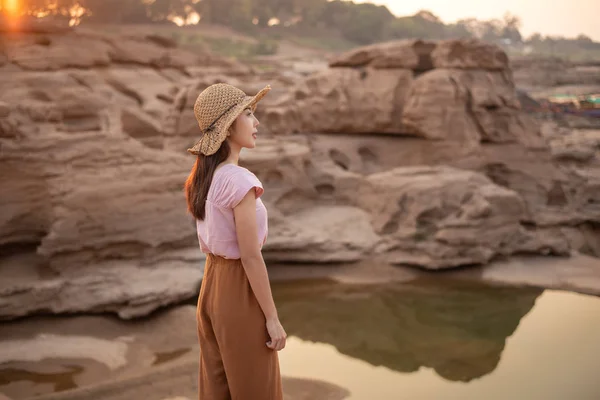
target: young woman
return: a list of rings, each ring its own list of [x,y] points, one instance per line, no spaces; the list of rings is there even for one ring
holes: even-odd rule
[[[261,252],[267,236],[267,211],[260,198],[263,193],[262,184],[252,172],[238,165],[241,148],[254,148],[256,144],[258,121],[253,113],[257,103],[271,89],[268,85],[255,96],[247,96],[243,91],[228,84],[215,84],[205,89],[198,97],[194,106],[194,113],[202,133],[201,139],[187,151],[198,157],[185,183],[185,191],[188,210],[196,219],[197,233],[201,249],[207,256],[197,309],[198,334],[200,347],[199,400],[279,400],[283,399],[277,351],[285,348],[286,334],[279,320],[272,296],[266,267]]]

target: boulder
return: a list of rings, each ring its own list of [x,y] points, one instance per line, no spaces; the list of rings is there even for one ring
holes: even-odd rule
[[[472,69],[493,71],[506,70],[509,66],[507,54],[500,47],[473,39],[434,41],[412,40],[399,40],[375,44],[361,47],[351,50],[333,58],[329,63],[329,67],[362,67],[406,69],[421,72],[436,68],[467,69]]]
[[[413,78],[411,71],[402,69],[376,70],[369,68],[363,70],[334,68],[314,75],[308,78],[294,89],[294,101],[297,120],[303,131],[366,133],[378,132],[385,133],[402,133],[401,118],[404,100]]]
[[[7,319],[39,312],[114,312],[127,319],[194,295],[201,276],[202,259],[193,222],[186,209],[182,187],[195,159],[184,151],[200,137],[192,109],[199,92],[212,83],[228,81],[253,94],[267,83],[280,84],[258,106],[258,148],[242,152],[239,163],[254,172],[264,184],[270,229],[264,252],[267,262],[351,262],[365,259],[437,269],[487,263],[495,257],[523,253],[563,255],[575,250],[598,256],[600,212],[600,169],[595,132],[542,126],[521,111],[511,74],[495,47],[471,41],[452,42],[404,41],[364,47],[343,55],[327,69],[296,81],[243,67],[215,56],[202,57],[202,62],[163,39],[113,35],[76,29],[61,33],[21,33],[2,50],[8,57],[0,75],[0,165],[0,185],[6,189],[0,199],[0,274],[0,317]],[[30,275],[19,279],[20,268]]]
[[[399,40],[395,41],[374,44],[357,48],[344,53],[334,58],[329,62],[329,66],[333,68],[338,67],[364,67],[369,66],[375,68],[386,69],[384,68],[407,69],[418,71],[423,71],[433,68],[431,57],[431,52],[436,46],[435,42],[419,40]]]
[[[459,69],[471,69],[491,71],[500,71],[508,69],[509,65],[509,60],[507,54],[498,46],[475,39],[466,39],[462,40],[449,40],[441,41],[436,45],[431,54],[434,68]]]
[[[197,251],[185,252],[179,250],[171,253],[163,252],[160,258],[151,263],[128,260],[96,261],[63,271],[59,274],[40,276],[39,271],[45,268],[43,259],[27,257],[13,257],[3,258],[0,267],[4,273],[12,272],[10,278],[0,280],[0,321],[40,313],[66,314],[75,313],[114,313],[123,319],[130,319],[144,316],[161,307],[195,297],[198,292],[202,276],[203,261]]]
[[[269,261],[286,262],[308,262],[317,263],[340,262],[351,262],[363,259],[370,254],[378,241],[378,236],[374,233],[370,223],[368,214],[364,211],[357,208],[341,206],[320,206],[300,211],[282,218],[271,218],[269,230],[270,238],[264,248],[265,256]]]
[[[471,143],[489,142],[502,143],[523,140],[530,135],[536,135],[535,125],[528,125],[523,121],[527,118],[520,113],[519,104],[513,84],[508,75],[501,72],[449,70],[445,69],[437,69],[419,76],[413,83],[404,103],[402,121],[405,132],[430,139],[459,141],[466,144]]]
[[[110,53],[110,45],[106,42],[72,33],[64,35],[38,35],[18,36],[5,45],[5,52],[8,62],[13,63],[26,70],[47,71],[54,71],[69,68],[88,68],[106,66],[111,63]]]
[[[375,232],[382,236],[382,244],[377,251],[385,253],[385,258],[394,264],[409,264],[434,269],[486,263],[499,254],[510,254],[516,251],[522,243],[523,238],[529,236],[520,223],[525,215],[525,204],[516,192],[496,185],[482,174],[445,167],[401,167],[388,171],[370,175],[355,198],[360,207],[370,211]],[[568,246],[558,244],[551,250],[559,255],[568,252]]]
[[[137,40],[133,38],[119,38],[117,39],[108,39],[111,46],[109,53],[111,60],[116,63],[135,64],[164,68],[168,67],[181,68],[199,63],[199,59],[197,55],[177,48],[167,47],[156,42],[156,40]]]

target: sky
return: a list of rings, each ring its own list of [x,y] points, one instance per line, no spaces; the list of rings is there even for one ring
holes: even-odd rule
[[[465,18],[475,18],[483,20],[496,18],[501,20],[506,11],[520,17],[522,22],[521,33],[526,37],[536,32],[546,35],[556,35],[568,37],[575,37],[581,33],[585,34],[596,41],[600,41],[600,0],[570,0],[553,2],[549,0],[503,0],[499,1],[477,0],[420,0],[416,1],[396,0],[354,0],[355,3],[361,3],[368,2],[387,6],[390,11],[397,16],[413,15],[421,10],[429,10],[447,24]]]

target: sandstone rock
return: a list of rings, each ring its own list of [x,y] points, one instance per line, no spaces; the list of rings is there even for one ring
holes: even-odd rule
[[[471,69],[494,71],[507,69],[509,65],[508,56],[500,47],[474,39],[467,39],[463,40],[449,40],[438,42],[431,54],[434,68]]]
[[[375,68],[394,68],[409,69],[422,72],[435,68],[470,69],[487,70],[492,71],[508,69],[508,58],[505,52],[499,47],[476,40],[466,40],[448,40],[439,42],[418,40],[401,40],[381,43],[360,47],[344,53],[330,61],[330,67],[362,67],[369,66]]]
[[[600,259],[600,225],[596,222],[587,222],[574,227],[567,226],[553,229],[552,233],[555,237],[563,239],[568,243],[569,247],[576,250],[580,253],[589,255]]]
[[[174,48],[178,47],[177,42],[176,40],[159,34],[149,34],[144,37],[144,38],[161,46],[167,48]]]
[[[418,40],[399,40],[396,41],[380,43],[361,47],[351,50],[336,57],[329,64],[330,67],[360,67],[369,66],[375,68],[392,68],[407,69],[419,71],[424,71],[433,68],[430,55],[436,45],[434,42]]]
[[[37,127],[46,123],[57,124],[55,129],[67,132],[95,130],[100,130],[102,112],[106,109],[108,102],[98,93],[90,91],[87,87],[82,86],[68,75],[62,72],[54,72],[46,74],[40,73],[21,73],[0,80],[3,91],[0,98],[8,100],[17,105],[23,115],[33,120],[35,124],[27,124],[31,127]]]
[[[0,198],[0,203],[2,210],[0,214],[0,246],[16,243],[36,243],[45,235],[51,224],[52,207],[49,202],[50,194],[44,177],[37,174],[35,169],[29,170],[15,162],[9,163],[2,159],[0,163],[3,173],[0,177],[0,183],[4,189],[3,194]]]
[[[598,212],[595,206],[600,195],[597,191],[598,164],[590,161],[585,164],[563,165],[555,161],[548,150],[541,148],[529,148],[519,143],[508,143],[504,144],[486,143],[474,146],[467,146],[461,141],[433,141],[409,137],[342,134],[311,134],[311,158],[320,162],[327,159],[340,169],[360,176],[387,171],[400,166],[436,166],[443,165],[465,170],[477,171],[486,175],[496,184],[514,191],[524,200],[526,212],[524,221],[537,227],[580,224],[586,221],[596,221]],[[359,180],[352,184],[361,185],[363,181]]]
[[[320,206],[329,207],[334,206],[353,205],[349,200],[355,193],[356,189],[363,181],[363,177],[340,168],[333,162],[311,149],[309,140],[301,135],[287,138],[263,139],[259,148],[240,156],[240,165],[244,166],[255,172],[267,188],[263,197],[268,205],[270,218],[275,223],[279,223],[278,219]]]
[[[351,53],[337,67],[312,75],[296,84],[266,74],[235,70],[237,64],[206,59],[191,68],[186,54],[179,62],[169,55],[177,49],[150,39],[110,36],[76,31],[61,35],[24,35],[9,46],[14,55],[40,48],[63,52],[54,65],[42,57],[18,64],[9,58],[10,74],[0,74],[0,101],[11,105],[0,109],[0,169],[0,185],[7,190],[0,198],[0,244],[9,254],[41,256],[38,268],[44,275],[9,284],[0,296],[4,317],[40,312],[111,311],[126,317],[137,316],[190,295],[198,280],[200,252],[181,189],[194,160],[185,151],[200,134],[191,109],[200,90],[213,83],[226,80],[252,93],[273,80],[281,85],[262,102],[257,112],[261,123],[257,149],[243,152],[239,163],[255,172],[265,186],[264,200],[269,210],[270,231],[264,254],[269,261],[350,262],[381,254],[383,260],[435,269],[487,262],[496,256],[519,253],[566,254],[574,248],[594,255],[598,250],[600,211],[600,170],[594,132],[542,129],[521,112],[510,73],[503,68],[494,48],[471,42],[447,43],[412,41],[374,46]],[[98,51],[72,70],[65,43],[78,37]],[[124,290],[135,273],[148,275],[133,292]],[[64,68],[68,71],[32,71],[25,68]],[[93,60],[109,58],[99,69]]]
[[[512,81],[502,72],[464,71],[437,69],[419,76],[413,83],[404,104],[402,120],[405,131],[429,139],[441,139],[457,141],[464,143],[495,142],[510,142],[523,139],[537,133],[526,128],[535,129],[535,126],[526,126],[523,122],[524,117],[519,113],[519,105]]]
[[[18,24],[8,24],[4,16],[0,20],[0,33],[29,33],[38,34],[42,33],[49,34],[62,34],[74,31],[73,27],[68,26],[68,21],[62,23],[54,21],[50,21],[44,18],[26,17],[22,16],[20,19]]]
[[[553,173],[549,175],[546,169],[547,185],[550,189],[547,196],[546,206],[555,208],[555,216],[545,215],[536,219],[545,225],[552,225],[563,224],[572,226],[587,222],[597,223],[600,216],[600,156],[600,130],[586,129],[572,129],[551,123],[544,123],[541,128],[542,135],[549,144]]]
[[[7,103],[3,102],[0,102],[0,118],[6,118],[9,116],[10,112],[10,107]]]
[[[191,297],[196,293],[201,275],[200,253],[190,219],[185,210],[181,184],[189,170],[187,159],[181,155],[149,149],[147,139],[155,119],[142,111],[140,104],[123,95],[103,79],[115,77],[90,71],[74,74],[58,72],[42,73],[24,72],[0,78],[0,98],[10,101],[14,135],[0,137],[0,167],[3,172],[0,182],[6,190],[0,200],[0,243],[3,247],[0,310],[1,318],[12,318],[40,312],[115,312],[125,319],[145,315],[159,307]],[[11,269],[4,264],[11,252],[20,255],[38,254],[39,261],[24,260]],[[25,279],[13,279],[19,270],[30,271],[43,271],[41,276],[34,274]],[[137,221],[131,220],[132,213],[138,213]],[[97,121],[90,131],[89,121]],[[8,120],[0,117],[1,127]],[[183,255],[186,250],[194,256]],[[175,255],[167,256],[174,248]],[[147,233],[139,236],[140,229]]]
[[[412,81],[412,72],[408,70],[377,70],[369,68],[362,71],[348,68],[335,68],[324,72],[315,74],[293,89],[292,98],[288,99],[290,106],[277,121],[277,115],[268,115],[265,123],[271,132],[289,132],[290,130],[332,132],[367,133],[375,132],[388,133],[403,133],[401,117],[405,97]]]
[[[163,121],[163,130],[168,137],[187,137],[186,140],[193,138],[197,140],[199,132],[198,125],[193,112],[193,106],[197,97],[204,88],[208,86],[203,82],[197,80],[178,91],[174,98],[173,104],[168,110]]]
[[[515,80],[519,86],[530,90],[534,93],[536,98],[546,98],[554,94],[570,93],[575,95],[580,94],[587,94],[597,92],[600,82],[600,66],[596,65],[580,65],[558,57],[535,57],[531,56],[517,57],[513,56],[511,59],[511,68],[513,72]]]
[[[0,102],[11,105],[1,108],[0,125],[0,168],[3,172],[0,182],[6,190],[0,198],[0,244],[3,250],[0,264],[12,254],[28,256],[36,253],[40,261],[17,266],[26,269],[34,264],[43,274],[18,281],[3,278],[0,313],[4,319],[41,312],[114,312],[125,318],[147,314],[157,308],[192,296],[197,290],[201,276],[198,245],[192,222],[186,212],[181,187],[191,167],[190,160],[185,152],[157,151],[151,148],[162,148],[163,134],[159,121],[173,100],[175,88],[188,77],[169,68],[140,66],[116,67],[108,63],[105,68],[94,70],[95,62],[72,60],[69,52],[83,53],[78,45],[99,44],[97,48],[90,45],[89,60],[105,57],[111,46],[102,36],[69,34],[39,38],[24,36],[9,49],[15,57],[41,47],[48,47],[40,59],[23,61],[23,66],[37,69],[90,68],[64,71],[20,71],[0,75]],[[195,256],[167,256],[171,250],[178,254],[187,251]],[[154,63],[151,53],[147,59],[137,61]],[[61,57],[46,60],[55,51]],[[11,275],[2,263],[1,273]]]
[[[361,175],[368,175],[389,170],[401,166],[447,165],[465,169],[475,169],[484,161],[482,147],[469,147],[460,142],[455,141],[427,140],[418,137],[383,135],[361,135],[337,133],[335,134],[311,134],[312,158],[318,157],[331,160],[338,167],[349,172]]]
[[[15,139],[19,137],[20,133],[18,127],[18,122],[13,118],[8,118],[0,118],[0,138],[8,138]]]
[[[67,68],[89,68],[109,65],[111,61],[109,54],[110,46],[105,42],[73,34],[67,35],[37,36],[29,36],[14,40],[6,44],[5,53],[9,62],[14,63],[24,69],[41,71],[56,70]]]
[[[550,139],[550,147],[553,157],[559,160],[570,160],[583,162],[590,161],[600,153],[600,130],[591,130],[573,130],[566,134]]]
[[[163,147],[163,135],[159,123],[145,113],[133,108],[123,109],[121,116],[121,120],[123,131],[133,138],[139,140],[148,147],[160,149]]]
[[[172,93],[176,90],[175,84],[157,71],[149,68],[136,69],[122,68],[112,68],[105,76],[106,82],[118,91],[134,100],[141,109],[158,120],[164,115],[169,104],[168,99]]]
[[[384,244],[379,249],[391,263],[410,264],[434,269],[471,264],[487,263],[494,255],[512,252],[523,234],[520,223],[525,211],[523,200],[514,192],[495,185],[483,175],[444,167],[405,167],[369,176],[364,187],[360,188],[356,202],[370,211],[375,232],[382,236]]]
[[[18,77],[17,82],[0,79],[1,96],[8,96],[19,111],[14,115],[24,127],[43,126],[44,134],[40,136],[36,130],[21,130],[19,140],[4,139],[1,144],[4,150],[0,158],[2,169],[11,172],[1,177],[10,194],[0,198],[2,213],[0,235],[3,243],[38,243],[40,253],[45,255],[51,264],[58,267],[90,263],[112,257],[137,257],[144,253],[160,252],[161,247],[194,245],[194,233],[174,227],[189,224],[189,218],[182,207],[172,207],[175,202],[183,202],[179,184],[173,187],[173,182],[184,182],[189,166],[184,156],[171,153],[145,151],[149,148],[127,134],[139,135],[135,124],[146,123],[144,130],[152,126],[152,118],[137,110],[125,115],[124,122],[119,112],[113,119],[108,98],[83,86],[69,75],[57,73],[49,76],[33,74]],[[86,131],[79,128],[64,129],[65,124],[84,119],[103,121],[96,131]],[[175,225],[160,234],[153,227],[166,228],[160,218],[171,219]],[[138,236],[134,225],[139,223],[146,226],[147,235]],[[139,211],[139,220],[132,225],[129,216],[134,209]],[[57,113],[57,118],[44,117],[39,110]]]
[[[44,262],[38,258],[34,260],[29,257],[11,257],[3,259],[0,268],[5,275],[0,283],[0,320],[10,319],[36,313],[113,312],[123,319],[129,319],[146,315],[163,306],[188,299],[197,294],[202,276],[202,263],[199,250],[192,251],[163,252],[155,262],[144,262],[128,260],[96,261],[89,264],[83,263],[76,268],[64,269],[52,275],[48,274],[40,276],[39,271],[44,270]]]
[[[274,221],[270,221],[270,238],[264,248],[265,256],[269,261],[290,262],[350,262],[360,260],[370,253],[378,241],[378,237],[373,231],[366,212],[357,208],[338,206],[323,206],[304,210]]]
[[[155,68],[171,68],[184,69],[189,66],[219,64],[224,62],[218,57],[211,55],[206,51],[202,51],[200,55],[172,46],[152,35],[145,37],[116,37],[109,33],[103,34],[73,31],[60,34],[14,34],[6,44],[3,52],[8,62],[13,63],[27,70],[59,70],[67,68],[83,68],[87,69],[115,64],[135,64]]]
[[[19,147],[5,147],[12,155],[2,160],[3,168],[18,172],[4,178],[4,184],[13,190],[11,196],[1,198],[4,223],[0,233],[7,243],[23,241],[22,234],[14,238],[14,231],[30,232],[31,240],[40,241],[39,252],[47,257],[52,265],[58,267],[90,263],[112,257],[140,257],[162,251],[171,246],[180,247],[194,244],[195,232],[177,228],[189,225],[179,184],[172,183],[184,181],[188,166],[184,159],[158,152],[148,154],[145,147],[137,141],[107,136],[93,137],[89,134],[83,146],[80,139],[48,136],[45,140],[29,144],[21,143]],[[45,149],[49,157],[33,156],[41,150]],[[73,169],[65,171],[62,164],[69,161]],[[136,223],[131,220],[132,213],[137,214]],[[143,226],[144,235],[137,231]],[[45,207],[34,207],[41,203]]]
[[[146,40],[146,41],[118,38],[120,39],[110,41],[112,46],[109,52],[112,61],[118,63],[131,63],[156,67],[161,68],[170,67],[181,68],[198,63],[198,59],[193,53],[184,51],[176,48],[166,48],[157,44],[153,41]]]
[[[485,156],[489,161],[482,169],[495,183],[513,189],[521,195],[526,202],[528,211],[527,221],[538,226],[574,225],[587,221],[595,221],[598,217],[597,199],[600,195],[599,187],[600,169],[592,164],[588,166],[575,166],[563,165],[552,160],[549,153],[545,158],[538,153],[525,152],[516,148],[509,149],[516,154],[511,155],[506,148],[494,148],[490,146],[486,148]],[[531,160],[525,159],[529,155]]]
[[[522,113],[505,55],[499,48],[473,41],[449,41],[437,43],[417,41],[400,41],[362,47],[342,55],[331,63],[334,68],[314,74],[298,84],[277,102],[264,104],[259,113],[271,133],[310,132],[389,133],[420,136],[429,139],[441,139],[461,141],[469,146],[481,142],[504,142],[519,141],[529,147],[539,147],[544,145],[532,121]],[[395,60],[408,60],[406,65]],[[413,70],[421,72],[413,77]],[[404,57],[406,51],[413,56]],[[417,60],[418,66],[409,60]]]

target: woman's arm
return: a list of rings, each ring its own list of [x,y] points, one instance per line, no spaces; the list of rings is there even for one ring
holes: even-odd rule
[[[267,329],[272,341],[267,344],[271,349],[280,350],[285,347],[286,338],[286,334],[279,321],[277,312],[272,295],[270,284],[266,267],[260,248],[257,230],[256,211],[256,198],[255,189],[251,189],[234,209],[234,214],[237,238],[242,263],[251,287],[258,302],[265,316],[267,324]]]

